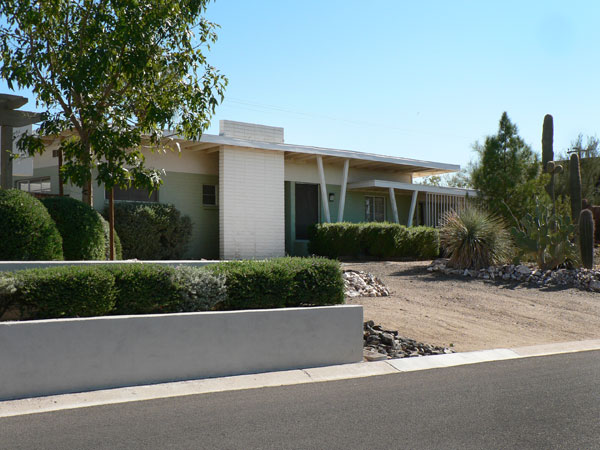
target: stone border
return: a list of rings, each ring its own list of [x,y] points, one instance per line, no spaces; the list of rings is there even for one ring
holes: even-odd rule
[[[195,379],[353,363],[362,360],[362,342],[363,310],[361,305],[342,305],[336,306],[235,311],[61,319],[0,323],[0,400],[12,399]]]
[[[533,265],[514,265],[492,266],[478,270],[468,269],[457,269],[447,266],[448,259],[441,258],[433,261],[426,269],[430,272],[439,272],[448,275],[453,275],[499,281],[525,283],[541,287],[557,286],[566,287],[570,287],[595,292],[600,292],[600,270],[580,268],[574,269],[564,269],[548,270],[544,271]]]

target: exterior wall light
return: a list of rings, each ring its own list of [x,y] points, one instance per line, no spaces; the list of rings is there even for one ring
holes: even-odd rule
[[[329,193],[329,202],[334,202],[335,198],[335,193]]]

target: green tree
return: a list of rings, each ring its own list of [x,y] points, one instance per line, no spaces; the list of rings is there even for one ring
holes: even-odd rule
[[[428,185],[445,187],[468,188],[472,187],[470,176],[469,166],[457,172],[449,174],[435,175],[420,178],[415,181],[418,183]]]
[[[544,195],[543,185],[546,181],[540,175],[541,168],[539,158],[523,140],[518,134],[518,127],[511,122],[505,111],[501,117],[497,134],[486,138],[483,145],[476,143],[474,147],[479,156],[479,160],[473,164],[471,175],[472,186],[482,194],[482,200],[489,211],[499,214],[510,224],[518,226],[518,218],[523,216],[535,207],[535,197]]]
[[[61,0],[39,2],[35,0],[0,0],[0,45],[1,59],[0,76],[6,79],[9,87],[31,88],[47,112],[39,130],[39,136],[60,134],[70,136],[59,144],[63,157],[61,178],[83,188],[82,200],[92,206],[92,174],[110,190],[113,186],[157,189],[161,183],[161,171],[145,167],[142,146],[159,151],[175,146],[162,130],[171,129],[175,134],[197,140],[207,127],[217,104],[222,99],[227,80],[213,67],[208,64],[204,53],[216,40],[215,25],[201,17],[209,0],[153,0],[124,2],[115,0]],[[40,138],[31,136],[20,143],[31,153],[42,152],[44,148]]]

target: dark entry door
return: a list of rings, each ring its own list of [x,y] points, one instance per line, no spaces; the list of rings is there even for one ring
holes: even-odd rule
[[[295,184],[295,238],[298,240],[304,240],[308,239],[308,230],[309,226],[319,222],[319,217],[318,184]]]

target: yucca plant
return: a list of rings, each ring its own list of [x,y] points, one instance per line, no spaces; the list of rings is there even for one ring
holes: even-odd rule
[[[449,258],[449,265],[458,268],[478,269],[507,262],[512,256],[513,248],[510,235],[502,218],[479,208],[470,207],[458,213],[454,212],[447,214],[440,232],[440,240],[445,253]]]

